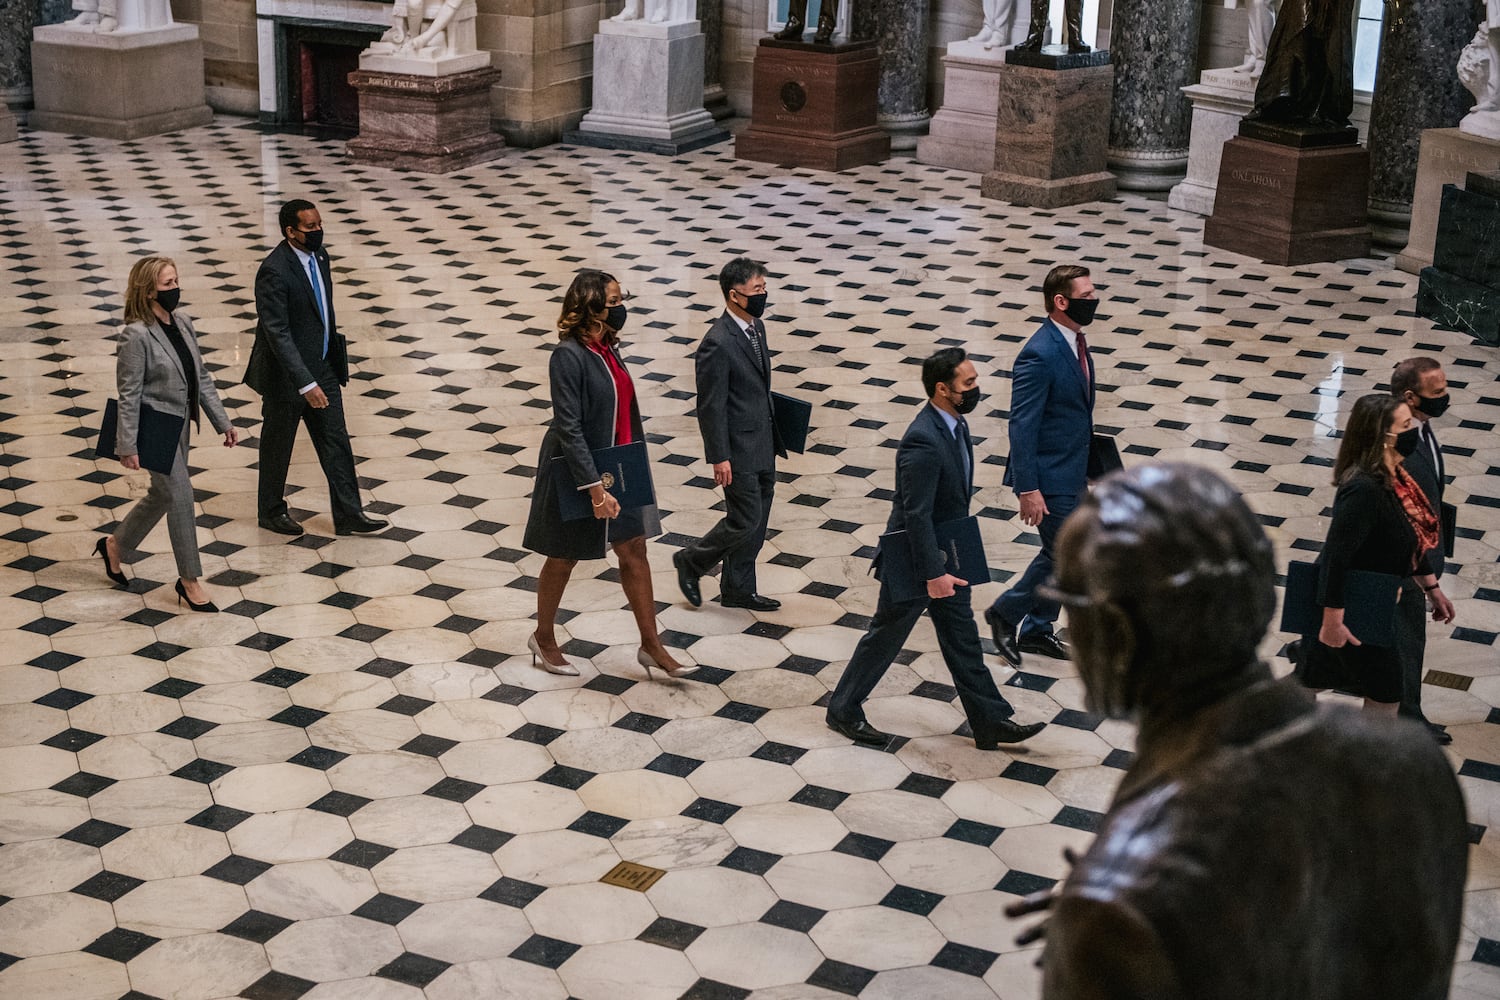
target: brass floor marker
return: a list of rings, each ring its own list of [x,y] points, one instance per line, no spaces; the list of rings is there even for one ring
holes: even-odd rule
[[[603,883],[643,892],[647,890],[666,874],[665,870],[623,860],[600,879]]]
[[[1425,684],[1462,691],[1468,691],[1473,678],[1469,676],[1440,670],[1428,670],[1424,679]]]

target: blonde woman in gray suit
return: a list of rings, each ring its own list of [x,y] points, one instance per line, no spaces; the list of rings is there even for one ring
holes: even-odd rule
[[[185,419],[171,473],[150,472],[150,489],[109,537],[101,539],[96,548],[108,577],[121,587],[129,583],[123,572],[122,554],[133,550],[165,514],[179,577],[175,589],[180,604],[185,600],[192,611],[217,612],[201,582],[201,565],[197,543],[193,493],[187,463],[189,435],[202,409],[227,448],[237,445],[239,435],[225,413],[212,379],[202,363],[192,320],[177,308],[180,296],[177,268],[170,258],[153,256],[138,260],[129,274],[124,319],[117,352],[118,425],[116,447],[120,463],[128,470],[140,470],[138,437],[142,404]]]

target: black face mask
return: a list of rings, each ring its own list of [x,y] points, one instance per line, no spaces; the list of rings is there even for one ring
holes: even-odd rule
[[[322,248],[324,232],[320,229],[311,231],[299,231],[299,235],[303,243],[303,248],[307,253],[314,254]]]
[[[1080,299],[1070,299],[1067,308],[1063,311],[1066,316],[1081,327],[1089,325],[1093,321],[1100,299]]]
[[[955,410],[961,415],[967,415],[976,409],[982,397],[979,387],[975,386],[962,393],[950,396],[953,400]]]
[[[627,307],[623,304],[618,304],[607,308],[606,319],[606,323],[614,330],[618,333],[622,329],[626,322],[627,318]]]
[[[160,290],[156,291],[156,303],[169,313],[174,312],[180,303],[181,288],[175,288],[174,289]]]
[[[1395,435],[1394,447],[1398,454],[1404,458],[1409,456],[1415,451],[1419,444],[1419,428],[1412,427]]]
[[[743,310],[753,318],[760,318],[765,310],[767,304],[768,294],[763,292],[753,295],[745,295],[746,303]]]
[[[1450,404],[1450,395],[1446,394],[1436,397],[1428,397],[1416,396],[1414,408],[1429,418],[1441,417],[1447,410]]]

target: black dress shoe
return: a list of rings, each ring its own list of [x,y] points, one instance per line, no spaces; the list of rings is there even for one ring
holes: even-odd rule
[[[1000,744],[1012,744],[1021,742],[1035,735],[1047,725],[1041,722],[1025,725],[1018,724],[1012,720],[1006,719],[998,723],[994,731],[985,738],[975,737],[976,748],[983,750],[997,750]]]
[[[1066,660],[1070,659],[1070,652],[1067,645],[1051,633],[1022,636],[1018,643],[1020,652],[1025,653],[1032,653],[1056,659]]]
[[[1445,727],[1431,722],[1426,722],[1425,724],[1429,733],[1438,745],[1445,746],[1451,744],[1453,740],[1452,735],[1447,731]]]
[[[1022,662],[1021,650],[1016,637],[1016,629],[1004,620],[993,607],[985,609],[984,616],[992,632],[992,639],[1001,657],[1014,666],[1019,667]]]
[[[685,598],[692,607],[701,607],[702,601],[698,575],[691,572],[685,565],[683,558],[683,553],[680,551],[673,554],[672,559],[677,575],[677,580],[679,588]]]
[[[388,521],[368,517],[361,515],[358,519],[336,524],[335,529],[336,535],[345,536],[356,533],[372,533],[388,527]]]
[[[782,606],[780,601],[762,596],[758,594],[752,594],[745,597],[733,597],[722,595],[720,599],[721,606],[728,608],[740,608],[760,612],[769,612],[777,610]]]
[[[890,735],[876,729],[865,720],[849,723],[829,717],[826,720],[828,727],[858,744],[870,746],[883,746],[889,743],[891,739]]]
[[[261,528],[285,535],[296,536],[303,534],[303,530],[300,525],[287,514],[281,514],[270,518],[262,517],[258,519],[258,524]]]

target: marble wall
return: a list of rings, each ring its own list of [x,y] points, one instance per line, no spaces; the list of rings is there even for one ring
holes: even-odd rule
[[[174,20],[197,24],[203,48],[206,100],[215,111],[251,115],[258,112],[258,55],[255,0],[171,0]]]

